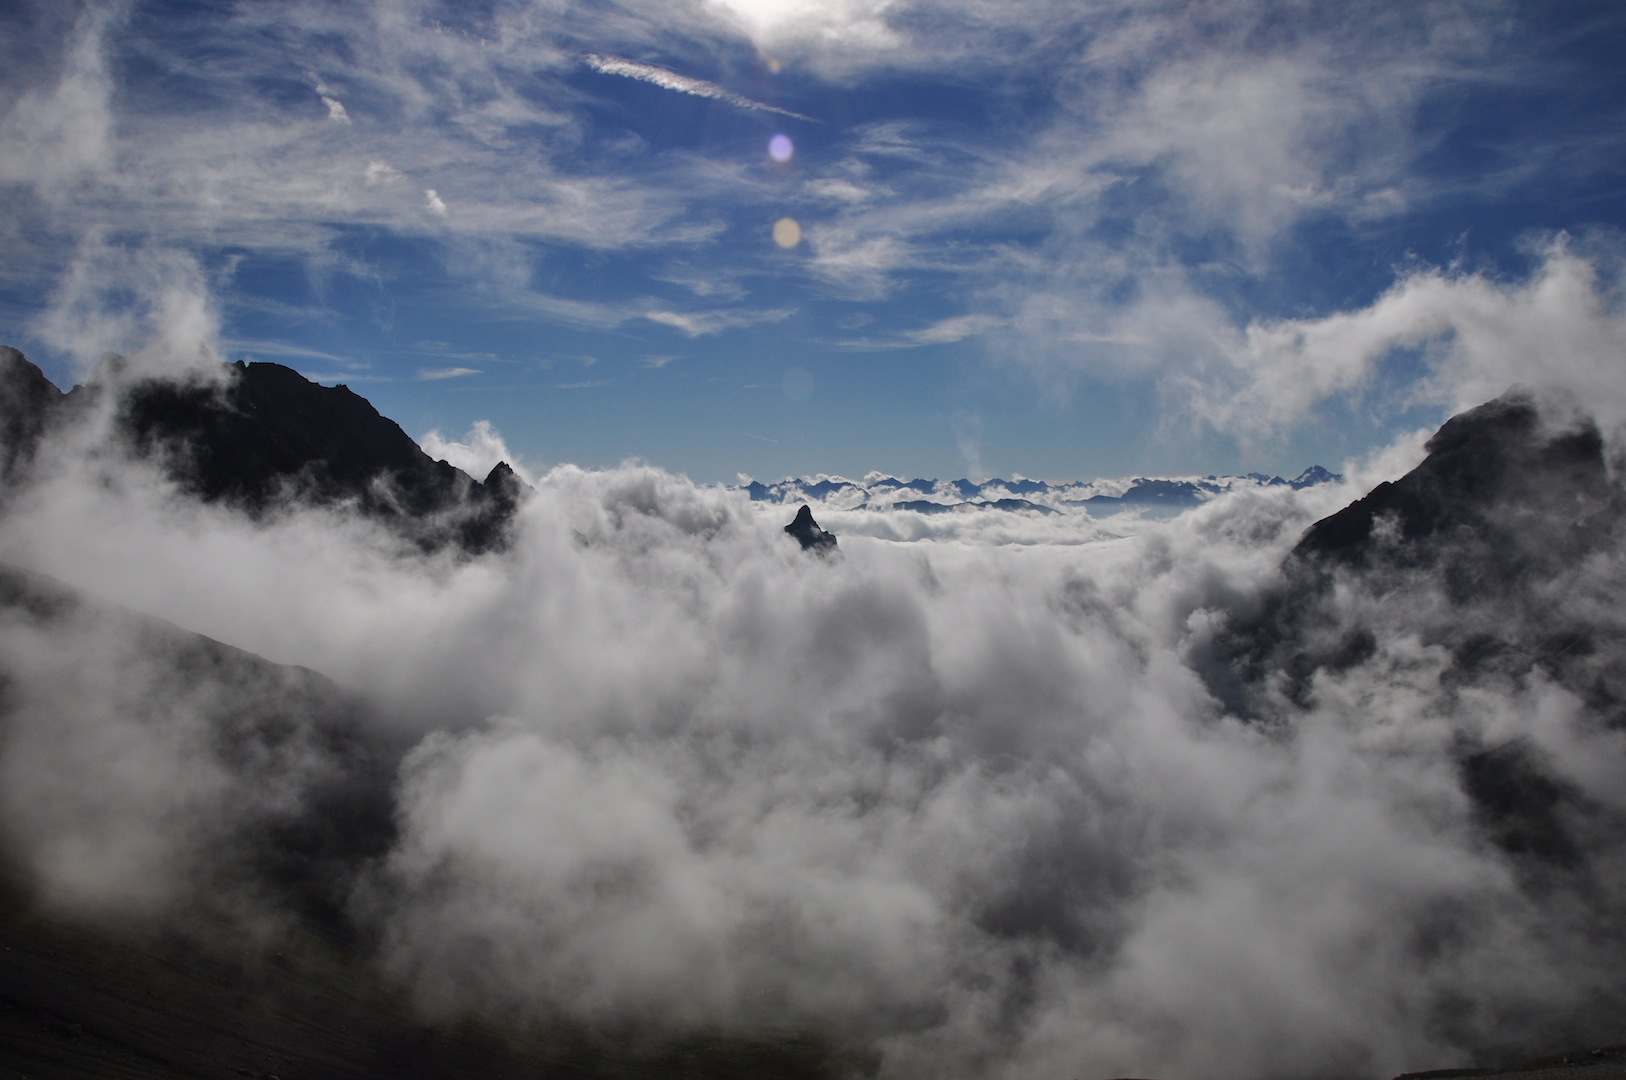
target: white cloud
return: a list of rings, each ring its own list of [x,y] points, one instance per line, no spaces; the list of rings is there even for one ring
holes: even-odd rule
[[[191,371],[206,378],[217,373],[221,355],[219,315],[208,278],[195,256],[183,251],[114,242],[95,234],[81,243],[51,297],[50,306],[32,321],[33,331],[46,343],[73,358],[80,373],[87,373],[107,352],[127,355],[145,370]]]
[[[460,440],[447,439],[437,430],[431,430],[418,440],[420,447],[432,458],[445,461],[478,480],[483,480],[498,463],[506,461],[526,482],[534,482],[534,477],[514,455],[497,429],[488,420],[478,420]]]
[[[446,205],[434,188],[424,190],[425,202],[427,209],[438,217],[445,218],[448,212]]]
[[[637,317],[679,330],[690,338],[715,334],[734,328],[780,322],[794,314],[793,309],[765,309],[761,310],[735,309],[692,312],[679,312],[646,305]]]
[[[991,316],[970,314],[947,318],[908,334],[909,339],[920,344],[937,344],[957,342],[984,333],[990,328],[1001,323],[1000,319]]]
[[[119,8],[115,5],[91,5],[79,18],[65,47],[61,74],[48,88],[32,86],[22,92],[0,118],[0,181],[34,183],[42,196],[54,203],[85,178],[111,167],[115,145],[112,104],[113,86],[107,63],[108,40],[119,24]]]
[[[262,526],[178,499],[150,474],[78,451],[0,515],[0,555],[278,660],[307,664],[374,695],[393,738],[417,741],[398,778],[398,839],[356,893],[388,967],[437,1011],[643,1022],[646,1031],[813,1027],[875,1048],[881,1077],[1392,1075],[1585,1017],[1589,1000],[1618,1016],[1620,832],[1612,816],[1584,836],[1597,870],[1573,887],[1557,874],[1530,890],[1476,827],[1460,783],[1458,741],[1536,731],[1570,784],[1609,784],[1626,765],[1619,741],[1593,739],[1584,705],[1547,685],[1491,695],[1442,681],[1443,652],[1419,644],[1393,602],[1368,612],[1383,644],[1372,661],[1317,684],[1320,704],[1262,730],[1224,716],[1188,659],[1228,602],[1265,586],[1310,517],[1291,491],[1242,492],[1175,520],[1106,537],[1085,519],[1022,522],[1026,545],[885,543],[839,525],[841,558],[810,559],[782,534],[786,513],[640,465],[593,473],[565,466],[538,477],[513,550],[501,559],[426,563],[341,515],[289,513]],[[49,899],[91,895],[136,919],[169,909],[220,852],[213,823],[288,787],[252,785],[219,765],[195,711],[119,709],[128,698],[187,704],[187,683],[141,678],[140,637],[98,618],[49,631],[0,624],[12,711],[0,762],[9,848]],[[506,450],[488,424],[457,441],[426,435],[423,445],[477,472]],[[1597,583],[1618,602],[1619,576]]]
[[[625,77],[647,82],[668,90],[719,101],[747,110],[771,113],[809,122],[817,122],[812,118],[779,107],[756,101],[731,92],[711,83],[679,74],[655,65],[595,54],[587,54],[583,59],[587,65],[600,73]]]
[[[1403,403],[1427,403],[1456,410],[1499,395],[1514,383],[1566,391],[1611,425],[1626,423],[1626,384],[1621,380],[1620,359],[1626,352],[1626,311],[1619,289],[1621,269],[1617,258],[1600,265],[1559,238],[1546,247],[1534,272],[1524,281],[1495,280],[1484,275],[1428,269],[1409,273],[1366,308],[1314,318],[1254,323],[1229,355],[1241,382],[1235,394],[1215,398],[1211,411],[1216,423],[1241,430],[1262,430],[1304,422],[1316,407],[1334,397],[1361,396],[1381,384],[1385,360],[1402,351],[1414,353],[1423,377],[1406,379],[1396,393]]]
[[[275,340],[257,339],[227,339],[220,342],[228,355],[242,353],[291,358],[318,360],[335,364],[356,366],[355,359],[318,349]]]
[[[776,49],[810,47],[821,49],[885,49],[901,44],[904,38],[889,26],[885,17],[889,8],[900,7],[889,0],[706,0],[707,4],[726,13],[749,33],[760,49],[770,53]]]
[[[819,198],[847,204],[858,204],[868,202],[875,198],[875,193],[847,179],[837,177],[811,180],[805,185],[808,192]]]

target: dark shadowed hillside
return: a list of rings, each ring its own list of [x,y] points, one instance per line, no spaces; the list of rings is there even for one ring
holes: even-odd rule
[[[1272,687],[1302,701],[1317,671],[1337,672],[1367,659],[1375,646],[1374,627],[1398,615],[1426,641],[1445,646],[1457,659],[1453,677],[1464,678],[1493,671],[1517,680],[1539,671],[1562,682],[1621,724],[1626,687],[1616,660],[1626,642],[1626,622],[1619,613],[1586,602],[1605,583],[1592,576],[1618,574],[1610,559],[1626,527],[1626,494],[1607,468],[1601,435],[1590,421],[1572,418],[1548,420],[1531,396],[1517,391],[1450,419],[1427,444],[1428,456],[1416,468],[1310,527],[1284,566],[1284,584],[1235,616],[1232,631],[1220,643],[1215,686],[1233,706],[1250,712],[1249,698]]]
[[[1600,433],[1590,421],[1543,408],[1528,393],[1516,391],[1450,419],[1427,444],[1428,456],[1416,468],[1310,527],[1287,560],[1281,585],[1235,616],[1230,632],[1221,636],[1207,666],[1211,686],[1232,709],[1259,720],[1293,717],[1272,700],[1307,709],[1317,703],[1319,681],[1385,663],[1381,655],[1401,634],[1450,657],[1440,682],[1447,695],[1518,691],[1553,683],[1571,693],[1596,728],[1626,733],[1626,614],[1603,598],[1619,595],[1623,573],[1618,556],[1626,525],[1626,494],[1609,470]],[[1584,876],[1588,870],[1577,835],[1603,827],[1600,808],[1552,775],[1542,754],[1523,737],[1485,745],[1464,734],[1457,745],[1461,782],[1477,811],[1485,836],[1515,857]]]
[[[41,575],[0,566],[0,721],[9,786],[0,866],[0,1064],[21,1076],[161,1080],[242,1076],[295,1078],[442,1077],[826,1077],[839,1063],[825,1044],[788,1034],[644,1038],[474,1014],[439,1025],[425,1020],[406,990],[382,977],[374,963],[372,932],[351,911],[356,884],[395,839],[393,790],[406,743],[383,736],[388,726],[366,705],[313,671],[281,665],[153,619],[93,603]],[[145,819],[108,821],[100,808],[114,801],[130,812],[132,792],[67,790],[48,773],[53,755],[74,742],[81,753],[123,752],[128,763],[106,773],[110,784],[162,783],[168,790],[135,797]],[[166,875],[165,887],[136,909],[114,898],[132,887],[117,866],[89,866],[62,878],[62,862],[96,850],[113,863],[126,845],[145,845],[148,864],[132,873]],[[34,647],[70,654],[63,665],[22,665]],[[52,801],[48,809],[19,807],[21,798]],[[19,763],[37,774],[33,783],[19,782]]]
[[[430,459],[402,429],[345,386],[324,387],[279,364],[238,362],[224,367],[220,381],[133,378],[121,357],[107,358],[88,384],[63,395],[16,349],[0,352],[0,465],[9,476],[26,466],[48,430],[80,419],[112,399],[116,432],[139,454],[162,463],[174,478],[207,502],[225,502],[259,516],[290,504],[351,506],[429,549],[454,544],[473,554],[506,546],[508,525],[526,487],[504,462],[479,483],[448,463]]]

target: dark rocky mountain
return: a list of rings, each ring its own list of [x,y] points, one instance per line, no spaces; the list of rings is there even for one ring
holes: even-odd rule
[[[836,537],[818,526],[808,505],[802,504],[793,522],[785,527],[785,532],[797,540],[804,551],[811,551],[823,555],[834,551],[837,546]]]
[[[1516,390],[1450,419],[1427,443],[1427,457],[1416,468],[1310,527],[1287,558],[1279,587],[1232,610],[1230,624],[1198,661],[1213,691],[1232,713],[1260,722],[1294,713],[1271,704],[1273,700],[1306,709],[1315,705],[1317,676],[1339,676],[1376,660],[1385,644],[1401,635],[1444,651],[1450,662],[1440,679],[1447,696],[1477,685],[1504,694],[1544,679],[1571,691],[1601,727],[1626,732],[1626,614],[1600,598],[1619,596],[1626,587],[1618,554],[1626,534],[1626,492],[1611,474],[1597,426]],[[1544,769],[1540,754],[1520,738],[1490,746],[1465,735],[1459,745],[1462,786],[1480,815],[1488,837],[1508,851],[1556,865],[1573,863],[1578,854],[1568,829],[1592,811]]]
[[[31,459],[48,426],[63,395],[21,352],[8,346],[0,345],[0,482],[10,481]]]
[[[346,505],[387,524],[428,550],[454,545],[474,554],[504,547],[513,514],[528,489],[504,462],[480,483],[444,461],[431,460],[402,429],[345,386],[322,387],[281,364],[228,364],[220,384],[132,378],[122,358],[109,357],[88,384],[63,395],[15,349],[0,351],[0,460],[8,477],[25,468],[47,430],[90,412],[112,395],[117,430],[137,454],[162,463],[176,480],[207,501],[228,503],[254,515],[264,515],[290,500],[309,505]]]
[[[1589,420],[1550,430],[1533,398],[1518,390],[1448,420],[1427,443],[1428,458],[1400,480],[1383,483],[1362,499],[1311,527],[1293,552],[1307,567],[1436,568],[1443,572],[1455,598],[1469,600],[1488,591],[1506,591],[1540,576],[1550,576],[1606,543],[1622,519],[1626,498],[1609,476],[1600,432]]]
[[[1232,620],[1250,683],[1277,669],[1295,672],[1298,683],[1318,669],[1348,666],[1370,651],[1370,631],[1349,628],[1329,608],[1339,587],[1386,603],[1386,612],[1404,611],[1434,640],[1449,642],[1463,664],[1476,669],[1489,662],[1532,663],[1595,653],[1594,635],[1564,629],[1570,607],[1556,602],[1564,588],[1584,589],[1578,575],[1607,569],[1587,564],[1589,556],[1615,550],[1626,527],[1626,492],[1610,474],[1599,429],[1587,419],[1550,422],[1532,396],[1517,390],[1448,420],[1426,445],[1427,456],[1415,469],[1309,527],[1283,566],[1284,585]],[[1346,631],[1335,643],[1317,638],[1331,627]]]

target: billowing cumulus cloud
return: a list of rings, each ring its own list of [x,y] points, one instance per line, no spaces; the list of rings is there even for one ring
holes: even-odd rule
[[[122,464],[95,429],[63,435],[35,485],[12,495],[0,523],[0,558],[279,661],[318,669],[373,703],[367,726],[406,748],[391,783],[396,827],[385,851],[350,867],[350,913],[376,932],[378,964],[440,1018],[469,1010],[676,1031],[779,1025],[830,1033],[876,1054],[882,1076],[1191,1075],[1218,1077],[1386,1076],[1570,1025],[1588,1032],[1618,1013],[1623,869],[1617,786],[1626,750],[1595,706],[1550,676],[1465,675],[1430,638],[1426,581],[1389,600],[1352,580],[1331,617],[1377,632],[1367,658],[1318,675],[1309,699],[1270,690],[1244,718],[1213,695],[1203,661],[1231,618],[1280,583],[1281,562],[1306,526],[1350,492],[1243,489],[1178,518],[1108,533],[1088,519],[1012,518],[1019,534],[897,542],[845,531],[836,558],[810,558],[782,533],[785,513],[644,465],[594,472],[564,465],[536,477],[510,552],[463,562],[407,552],[341,511],[287,511],[260,522],[190,502],[143,466]],[[216,757],[189,691],[115,619],[31,627],[10,616],[0,656],[29,673],[3,749],[9,849],[48,896],[71,908],[87,895],[157,918],[206,894],[237,822],[285,813],[323,783],[321,739],[297,740],[258,773]],[[1493,842],[1465,787],[1463,745],[1527,749],[1585,809],[1562,821],[1584,870],[1515,855]],[[1611,548],[1549,584],[1561,608],[1606,629],[1626,581]],[[431,434],[424,445],[478,470],[502,442],[480,426],[457,444]],[[99,810],[52,793],[95,793]]]
[[[1340,394],[1363,393],[1384,382],[1383,362],[1400,353],[1413,353],[1424,377],[1405,380],[1397,392],[1457,410],[1495,396],[1514,383],[1564,388],[1581,399],[1600,421],[1616,426],[1626,421],[1626,385],[1620,377],[1619,359],[1626,348],[1626,311],[1620,291],[1621,262],[1607,254],[1589,259],[1562,236],[1545,245],[1536,270],[1523,281],[1496,280],[1486,275],[1425,269],[1408,274],[1367,308],[1315,318],[1254,323],[1230,356],[1242,379],[1239,393],[1213,407],[1220,423],[1257,428],[1298,423],[1316,406]]]
[[[437,430],[432,430],[418,440],[420,446],[432,458],[445,461],[474,477],[482,479],[500,462],[506,462],[524,477],[530,478],[523,465],[510,450],[502,436],[489,421],[480,420],[460,439],[448,439]]]

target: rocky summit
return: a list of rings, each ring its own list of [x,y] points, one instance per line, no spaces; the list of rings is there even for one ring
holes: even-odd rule
[[[385,525],[426,550],[454,547],[472,554],[505,548],[512,515],[529,490],[506,463],[499,463],[481,483],[448,463],[432,459],[394,422],[344,385],[325,387],[280,364],[239,362],[225,366],[220,380],[190,381],[138,376],[120,356],[106,358],[87,384],[63,394],[16,349],[4,348],[0,352],[0,461],[5,478],[21,478],[48,432],[110,406],[113,434],[139,457],[159,464],[175,482],[205,501],[230,504],[258,518],[285,504],[347,506]]]
[[[835,550],[837,546],[836,536],[822,529],[816,522],[808,505],[802,504],[793,522],[785,527],[785,532],[795,538],[800,544],[803,550],[809,550],[821,554],[826,554]]]

